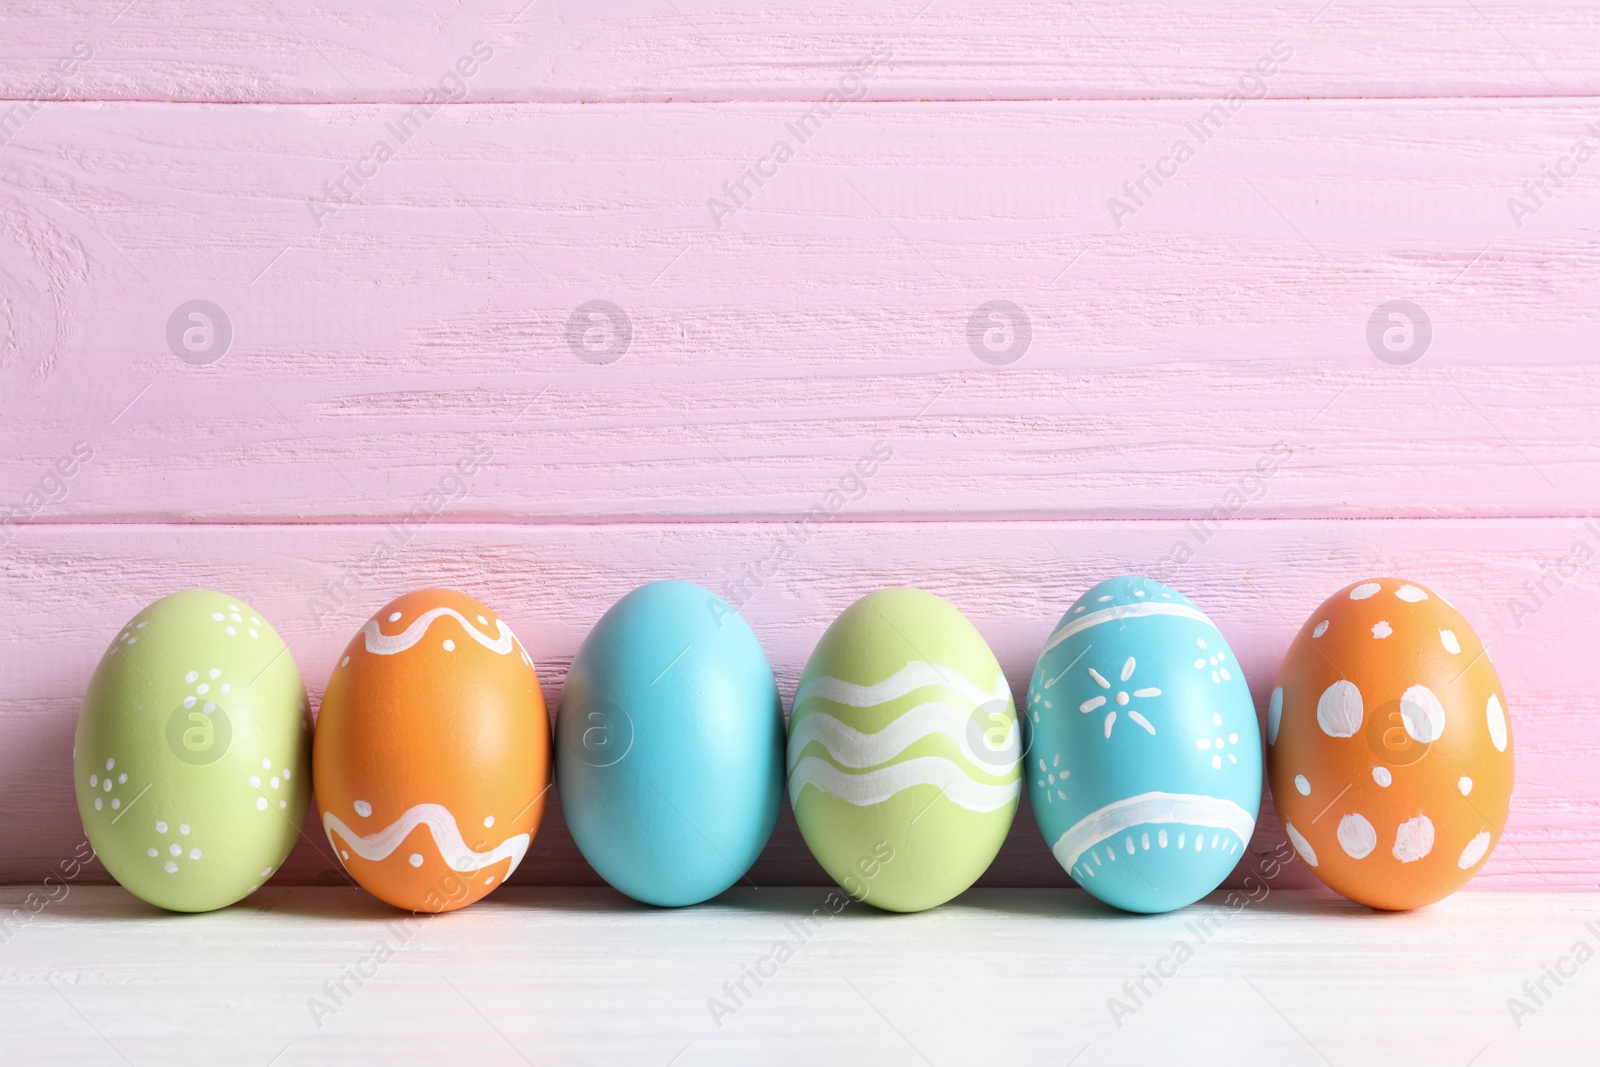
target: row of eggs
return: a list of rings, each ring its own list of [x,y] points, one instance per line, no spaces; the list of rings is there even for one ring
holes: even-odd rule
[[[331,674],[314,729],[300,673],[278,633],[242,601],[202,589],[173,594],[140,611],[114,639],[88,686],[74,744],[77,799],[89,840],[114,878],[144,900],[175,911],[210,911],[249,895],[276,871],[300,833],[314,785],[327,841],[352,879],[394,907],[437,913],[473,903],[504,882],[526,854],[554,785],[578,849],[606,882],[637,900],[670,907],[708,900],[742,879],[771,836],[785,790],[804,840],[827,873],[854,896],[890,911],[923,911],[961,894],[989,867],[1007,836],[1024,787],[1045,840],[1063,869],[1098,899],[1131,912],[1163,912],[1189,904],[1216,888],[1240,860],[1255,828],[1263,780],[1263,746],[1252,697],[1225,638],[1200,608],[1176,590],[1142,577],[1119,577],[1094,586],[1069,608],[1044,644],[1020,716],[998,662],[976,628],[949,602],[917,588],[882,589],[857,600],[827,628],[800,677],[787,730],[774,674],[753,632],[726,602],[691,582],[657,581],[625,595],[598,621],[572,662],[552,736],[533,660],[502,618],[471,596],[439,588],[400,596],[359,628]],[[1502,688],[1481,643],[1460,613],[1421,584],[1388,578],[1356,583],[1324,601],[1293,640],[1267,707],[1265,761],[1276,806],[1294,850],[1335,891],[1379,909],[1417,908],[1454,892],[1482,866],[1506,821],[1512,785],[1512,750]]]

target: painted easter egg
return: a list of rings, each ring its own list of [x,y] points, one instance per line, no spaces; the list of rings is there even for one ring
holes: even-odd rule
[[[78,807],[89,842],[115,880],[145,901],[173,911],[199,912],[224,907],[253,892],[277,870],[300,833],[310,795],[310,720],[301,677],[284,641],[256,611],[237,598],[207,590],[190,590],[163,597],[140,612],[117,634],[89,682],[75,734],[74,774]]]
[[[682,581],[656,581],[629,592],[603,615],[580,647],[568,675],[556,722],[556,772],[564,813],[574,839],[587,861],[611,886],[640,901],[661,906],[683,906],[710,899],[742,879],[771,836],[781,802],[783,729],[781,704],[771,666],[752,630],[724,600],[698,585]]]
[[[1254,830],[1262,789],[1261,743],[1251,695],[1227,641],[1203,611],[1181,593],[1147,578],[1124,576],[1100,583],[1081,596],[1060,620],[1041,653],[1029,689],[1026,710],[1033,734],[1025,768],[1031,804],[1042,833],[1059,863],[1092,895],[1123,910],[1153,913],[1184,907],[1215,889],[1240,860]]]
[[[1292,642],[1270,699],[1267,730],[1271,793],[1291,844],[1322,881],[1348,898],[1379,909],[1400,910],[1432,904],[1460,888],[1479,870],[1499,839],[1509,810],[1513,779],[1513,754],[1506,698],[1495,669],[1468,620],[1436,593],[1417,583],[1393,577],[1356,582],[1330,597],[1311,615]]]
[[[346,647],[325,691],[315,731],[314,774],[326,837],[351,877],[375,896],[397,907],[424,912],[446,912],[474,903],[505,882],[524,857],[542,817],[550,776],[549,723],[532,660],[504,620],[475,598],[449,589],[426,589],[398,597],[367,621]]]
[[[1010,828],[1019,798],[1020,734],[1009,686],[991,650],[971,623],[949,601],[917,588],[893,588],[874,592],[853,603],[828,627],[804,669],[794,698],[787,749],[789,795],[803,839],[826,872],[853,896],[890,911],[915,912],[938,906],[969,888],[994,860]]]

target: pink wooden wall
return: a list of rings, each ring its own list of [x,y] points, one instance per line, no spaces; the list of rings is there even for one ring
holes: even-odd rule
[[[787,693],[826,622],[858,595],[881,584],[924,584],[968,612],[1021,687],[1050,625],[1085,586],[1115,572],[1170,574],[1230,635],[1261,706],[1292,630],[1325,595],[1358,576],[1398,572],[1445,590],[1486,638],[1509,694],[1520,764],[1513,819],[1477,887],[1593,889],[1600,881],[1599,567],[1565,567],[1576,543],[1600,550],[1600,264],[1600,157],[1600,60],[1596,4],[848,2],[405,0],[390,4],[20,0],[0,16],[0,518],[0,741],[0,881],[35,881],[80,840],[67,766],[83,683],[116,627],[149,599],[194,584],[228,589],[272,617],[318,692],[348,634],[394,593],[429,583],[461,586],[505,612],[538,660],[552,708],[576,644],[615,597],[654,577],[689,577],[726,594],[796,518],[843,486],[849,498],[814,540],[745,604]],[[421,506],[457,458],[493,454],[379,575],[347,581],[389,523]],[[1424,310],[1432,336],[1420,362],[1386,363],[1368,345],[1374,309],[1402,299]],[[580,358],[567,339],[573,309],[597,299],[623,309],[632,340],[615,363]],[[968,337],[973,310],[999,299],[1023,309],[1032,341],[1014,362],[980,360]],[[220,306],[233,334],[220,359],[178,358],[167,335],[175,309],[197,299]],[[1025,810],[988,884],[1066,884]],[[554,810],[516,880],[592,883]],[[758,884],[822,880],[787,818],[753,875]],[[340,882],[319,839],[307,838],[280,878]],[[851,463],[881,441],[894,453],[864,485],[845,485]],[[1175,573],[1161,563],[1206,515],[1214,532]],[[330,619],[314,610],[329,581],[352,590]],[[1263,455],[1288,456],[1263,483],[1242,481]],[[1281,830],[1268,808],[1253,848],[1271,849]],[[1241,85],[1203,140],[1191,128]],[[1172,175],[1132,195],[1147,165]],[[442,84],[455,101],[412,110]],[[791,130],[819,102],[805,141]]]

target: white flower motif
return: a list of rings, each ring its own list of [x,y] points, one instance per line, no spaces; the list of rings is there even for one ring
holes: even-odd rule
[[[1113,702],[1118,707],[1128,707],[1131,697],[1143,699],[1157,698],[1162,694],[1159,688],[1150,687],[1133,690],[1131,694],[1127,691],[1118,689],[1112,697],[1098,695],[1081,703],[1078,710],[1085,715]],[[1130,719],[1152,735],[1156,732],[1154,726],[1137,709],[1127,708],[1127,714]],[[1125,683],[1130,679],[1136,668],[1135,659],[1131,656],[1123,663],[1118,679]],[[1111,683],[1093,667],[1086,669],[1092,680],[1102,689],[1109,691],[1113,688]],[[1106,715],[1104,721],[1104,737],[1110,739],[1117,717],[1117,711],[1114,706]]]

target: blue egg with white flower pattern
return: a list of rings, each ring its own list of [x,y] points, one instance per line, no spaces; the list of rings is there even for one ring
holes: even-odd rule
[[[1157,914],[1186,906],[1215,889],[1242,858],[1258,816],[1263,779],[1260,734],[1250,692],[1225,638],[1205,614],[1182,594],[1153,580],[1128,575],[1100,583],[1079,598],[1058,623],[1039,658],[1029,689],[1026,710],[1033,737],[1025,767],[1031,803],[1041,831],[1056,858],[1080,885],[1102,901],[1128,911]]]

